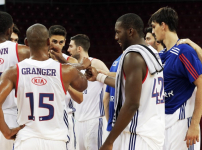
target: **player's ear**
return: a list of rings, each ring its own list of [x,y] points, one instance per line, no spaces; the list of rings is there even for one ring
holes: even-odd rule
[[[78,52],[81,52],[82,48],[81,46],[78,46]]]
[[[48,37],[47,42],[47,46],[50,46],[50,39]]]
[[[132,35],[137,34],[136,30],[133,28],[129,28],[128,31],[129,36],[134,36]]]
[[[160,25],[163,31],[164,29],[165,31],[166,26],[165,22],[162,22]]]
[[[28,41],[26,37],[24,40],[24,44],[29,47]]]

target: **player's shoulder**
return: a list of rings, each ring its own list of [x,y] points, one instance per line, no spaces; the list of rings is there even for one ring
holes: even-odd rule
[[[179,50],[179,54],[186,53],[195,53],[195,51],[190,45],[186,44],[180,44],[178,45],[173,47],[173,49],[177,50],[178,52]]]

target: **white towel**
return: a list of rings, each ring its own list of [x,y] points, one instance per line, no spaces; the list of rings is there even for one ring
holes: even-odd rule
[[[113,121],[113,126],[116,121],[118,114],[119,113],[122,106],[122,90],[121,92],[122,77],[123,61],[127,53],[132,52],[137,52],[141,54],[145,61],[147,65],[148,69],[150,73],[151,74],[155,74],[155,73],[163,71],[163,69],[161,61],[157,51],[153,47],[149,46],[148,47],[143,45],[131,45],[125,50],[121,57],[117,71],[116,77],[115,90],[115,98],[114,105],[115,111]]]

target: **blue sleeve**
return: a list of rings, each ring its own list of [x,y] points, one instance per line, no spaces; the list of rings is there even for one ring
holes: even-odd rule
[[[195,50],[191,47],[187,45],[183,44],[181,45],[184,45],[181,49],[179,56],[179,60],[181,64],[179,68],[184,75],[189,79],[190,83],[192,83],[198,78],[201,73],[202,75],[202,65],[199,59]]]
[[[110,93],[110,87],[111,86],[107,85],[106,90],[106,92]]]

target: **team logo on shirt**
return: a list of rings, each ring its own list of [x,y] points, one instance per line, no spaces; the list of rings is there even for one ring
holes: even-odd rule
[[[4,59],[0,58],[0,65],[4,63]]]
[[[35,78],[31,78],[33,79],[31,80],[33,84],[37,85],[38,86],[42,86],[46,84],[47,82],[47,80],[41,77],[33,77]]]

